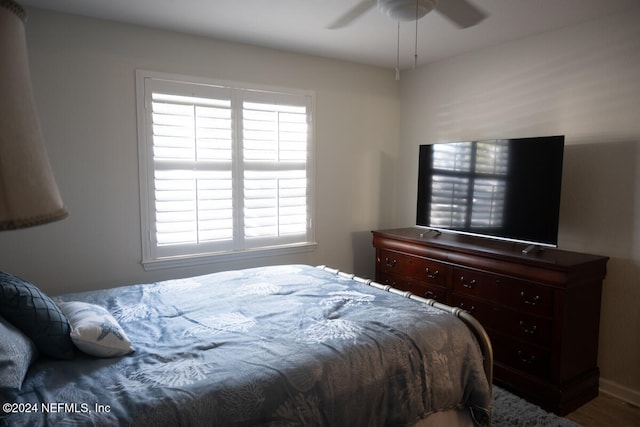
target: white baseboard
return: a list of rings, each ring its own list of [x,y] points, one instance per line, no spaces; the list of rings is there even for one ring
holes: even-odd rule
[[[640,408],[640,391],[629,388],[612,381],[600,378],[599,383],[599,391],[604,394],[606,394],[624,401]]]

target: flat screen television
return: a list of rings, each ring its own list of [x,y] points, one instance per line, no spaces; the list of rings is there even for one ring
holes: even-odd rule
[[[542,246],[555,247],[557,242],[564,144],[564,136],[541,137],[427,144],[420,146],[416,224],[440,232],[453,232]]]

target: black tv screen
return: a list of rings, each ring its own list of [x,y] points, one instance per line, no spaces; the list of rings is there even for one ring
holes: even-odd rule
[[[546,246],[557,246],[558,227],[564,144],[564,136],[541,137],[428,144],[420,146],[416,225],[440,231],[455,232]]]

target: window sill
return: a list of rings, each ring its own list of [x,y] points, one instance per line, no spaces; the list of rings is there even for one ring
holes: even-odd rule
[[[142,264],[145,271],[149,271],[173,268],[186,267],[214,263],[253,259],[268,256],[276,256],[297,253],[301,253],[313,251],[317,245],[316,241],[298,244],[241,251],[212,253],[184,256],[180,256],[143,260]]]

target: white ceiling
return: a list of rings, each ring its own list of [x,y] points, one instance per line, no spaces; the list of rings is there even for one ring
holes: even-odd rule
[[[17,0],[23,5],[198,35],[392,68],[396,67],[397,24],[374,8],[346,28],[333,30],[326,27],[361,0]],[[474,27],[460,30],[436,12],[432,12],[418,22],[418,63],[422,64],[472,50],[591,20],[601,16],[628,11],[639,13],[640,0],[470,0],[473,4],[487,12],[489,17]],[[415,36],[415,22],[405,22],[401,24],[400,54],[401,69],[413,66]]]

